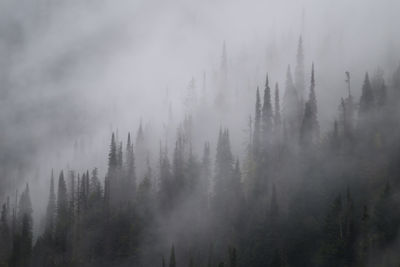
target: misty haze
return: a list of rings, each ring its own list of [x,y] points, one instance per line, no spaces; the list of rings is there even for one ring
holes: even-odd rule
[[[0,267],[320,267],[400,267],[400,0],[394,0],[135,0],[0,0]]]

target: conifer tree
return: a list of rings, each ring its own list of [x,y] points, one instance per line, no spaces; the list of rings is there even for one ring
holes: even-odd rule
[[[256,94],[255,114],[254,129],[253,145],[255,157],[256,156],[259,154],[260,143],[262,141],[260,140],[261,136],[261,102],[260,98],[259,87],[257,87]]]
[[[373,97],[372,89],[371,84],[369,78],[368,71],[365,76],[364,83],[362,89],[362,94],[360,98],[359,111],[360,115],[363,115],[370,111],[372,109],[374,100]]]
[[[173,184],[174,184],[173,188],[175,191],[174,195],[176,196],[178,194],[182,193],[186,185],[185,182],[184,163],[185,165],[184,158],[184,141],[182,133],[178,133],[178,136],[176,141],[175,146],[173,157],[173,175],[174,179]]]
[[[200,186],[201,184],[201,188],[200,190],[206,194],[207,194],[209,187],[211,175],[211,165],[210,150],[210,146],[208,142],[207,141],[204,145],[202,161],[201,166],[201,170],[202,180]]]
[[[68,208],[67,191],[63,171],[61,171],[59,178],[58,184],[57,205],[57,212],[55,230],[55,239],[57,247],[60,251],[65,251],[66,247],[67,236],[68,214]]]
[[[303,99],[305,94],[305,85],[304,64],[304,58],[303,45],[302,36],[299,37],[296,60],[295,77],[295,86],[299,95],[299,99],[301,103],[304,103]]]
[[[228,188],[229,179],[230,181],[232,179],[233,171],[233,157],[231,151],[229,137],[229,133],[227,129],[223,130],[225,131],[220,130],[219,139],[218,138],[217,149],[215,168],[215,190],[216,195],[222,196],[226,195],[226,191]]]
[[[279,87],[278,83],[276,83],[275,88],[275,103],[274,120],[275,128],[279,128],[281,123],[281,117],[280,104]]]
[[[122,146],[123,148],[122,142],[120,142],[118,147],[117,158],[117,164],[118,168],[120,168],[121,169],[123,165],[123,151]]]
[[[315,142],[319,140],[320,132],[317,110],[317,101],[315,91],[315,85],[314,66],[314,62],[312,65],[311,77],[310,88],[309,100],[308,100],[310,104],[312,119],[312,129],[313,141]]]
[[[262,110],[262,130],[263,140],[264,144],[268,139],[268,135],[270,135],[272,128],[272,121],[273,115],[272,111],[271,98],[271,91],[269,86],[268,73],[266,76],[266,81],[265,86],[263,103]]]
[[[22,220],[25,214],[28,215],[28,219],[32,220],[32,211],[33,213],[31,201],[30,197],[29,186],[27,183],[24,192],[21,194],[19,203],[18,212],[18,218],[17,218],[22,224]]]
[[[46,226],[45,231],[46,235],[48,238],[52,238],[54,230],[54,224],[56,212],[56,198],[54,188],[54,176],[53,171],[52,169],[51,174],[49,196],[49,197],[46,214]]]
[[[131,142],[131,136],[129,132],[128,135],[126,150],[126,168],[129,191],[134,194],[136,190],[136,179],[135,164],[135,160],[133,148],[133,144]]]
[[[304,114],[301,126],[300,136],[300,140],[302,144],[307,146],[309,145],[318,143],[320,135],[318,118],[317,115],[317,102],[315,92],[314,64],[312,64],[311,80],[309,98],[305,106]]]
[[[108,175],[112,175],[118,165],[117,144],[116,146],[115,134],[113,132],[112,134],[110,147],[110,151],[108,157]]]

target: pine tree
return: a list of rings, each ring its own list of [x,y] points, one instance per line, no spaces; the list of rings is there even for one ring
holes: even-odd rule
[[[362,89],[362,94],[360,99],[359,110],[360,115],[363,115],[367,113],[372,109],[374,100],[373,97],[372,89],[371,84],[369,78],[368,71],[365,76],[364,83]]]
[[[227,129],[223,130],[225,131],[220,130],[219,139],[218,138],[217,149],[215,168],[215,194],[222,197],[226,195],[226,190],[228,190],[228,182],[232,179],[233,169],[233,157],[231,151],[229,137],[229,133]]]
[[[135,193],[136,189],[136,179],[135,164],[135,160],[133,148],[133,144],[131,142],[131,136],[129,132],[128,135],[126,150],[126,167],[128,184],[129,190],[131,193]]]
[[[263,142],[267,141],[272,129],[272,121],[273,115],[272,111],[271,98],[271,91],[269,86],[268,73],[266,76],[266,81],[265,86],[263,103],[262,110],[262,130]]]
[[[278,83],[276,83],[275,88],[275,104],[274,121],[275,127],[277,130],[280,126],[281,122],[280,103],[279,88],[279,87]]]
[[[317,102],[315,92],[314,64],[312,64],[311,81],[310,89],[309,98],[305,106],[304,114],[301,126],[300,136],[300,140],[303,145],[307,146],[318,143],[320,135],[319,124],[317,114]]]
[[[2,205],[1,217],[0,218],[0,262],[5,261],[9,256],[11,249],[12,242],[9,221],[9,205],[7,204],[10,201],[7,197],[7,202]]]
[[[118,147],[117,158],[117,165],[119,169],[121,169],[123,165],[123,149],[122,149],[123,147],[122,142],[120,142]]]
[[[254,152],[255,156],[259,156],[258,155],[260,151],[259,151],[261,140],[260,141],[261,135],[261,102],[260,98],[259,87],[257,87],[256,94],[255,114],[254,130],[253,145]]]
[[[18,261],[21,263],[20,266],[29,266],[30,264],[31,255],[32,251],[32,241],[33,237],[32,230],[32,219],[30,215],[26,213],[23,216],[22,221],[22,225],[20,245],[21,245],[20,249],[20,253],[18,256]]]
[[[308,101],[305,105],[305,109],[303,119],[301,126],[300,133],[300,142],[303,146],[307,147],[311,145],[312,143],[312,137],[311,133],[312,125],[312,110],[311,106],[309,102]]]
[[[108,175],[112,175],[116,169],[116,168],[118,165],[117,144],[116,146],[115,134],[113,132],[112,134],[110,148],[110,150],[108,158]]]
[[[210,146],[208,142],[207,141],[204,145],[202,161],[201,166],[201,176],[202,174],[201,189],[200,187],[201,192],[203,192],[207,195],[208,190],[209,188],[211,176],[211,165],[210,150]]]
[[[52,238],[53,237],[54,229],[54,224],[56,212],[56,198],[54,188],[54,176],[53,171],[52,169],[51,174],[49,196],[49,197],[46,214],[46,224],[45,233],[48,238]]]
[[[312,119],[312,129],[311,129],[313,137],[313,142],[318,142],[319,140],[320,135],[320,131],[318,119],[317,106],[317,101],[315,91],[315,86],[314,67],[314,62],[312,65],[311,78],[310,89],[309,100],[308,100],[310,104]]]
[[[19,203],[18,212],[18,218],[17,218],[22,224],[22,220],[25,214],[29,216],[28,217],[31,221],[32,217],[32,211],[33,213],[32,207],[29,190],[29,186],[27,183],[24,192],[21,194]]]
[[[59,177],[58,185],[57,204],[57,212],[55,230],[55,239],[57,247],[62,252],[66,250],[67,233],[68,217],[68,209],[67,190],[63,172],[62,170]]]
[[[295,86],[298,92],[300,101],[301,103],[305,102],[303,100],[305,92],[305,86],[304,65],[304,58],[303,47],[302,36],[299,37],[296,60],[297,59],[296,63],[295,76]]]
[[[182,133],[178,133],[178,135],[175,146],[173,157],[173,175],[174,179],[173,184],[173,188],[175,191],[174,196],[176,196],[181,193],[182,193],[186,185],[184,169],[185,162],[184,161],[184,141]]]

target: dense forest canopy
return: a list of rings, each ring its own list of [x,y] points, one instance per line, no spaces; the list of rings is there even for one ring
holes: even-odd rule
[[[396,1],[326,1],[306,0],[295,3],[288,1],[217,1],[164,3],[160,1],[138,2],[120,1],[18,1],[4,0],[0,5],[0,84],[0,208],[0,266],[187,266],[191,267],[326,266],[399,266],[400,188],[400,62],[397,12],[400,6]]]

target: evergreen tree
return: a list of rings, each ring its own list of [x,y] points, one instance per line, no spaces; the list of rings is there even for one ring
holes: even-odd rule
[[[118,165],[117,144],[116,146],[115,134],[113,132],[112,134],[110,148],[110,150],[108,158],[108,175],[112,175]]]
[[[280,104],[279,87],[278,83],[276,83],[275,88],[275,105],[274,120],[275,128],[278,128],[280,126],[281,122]]]
[[[295,74],[295,86],[298,92],[300,101],[301,103],[305,102],[303,100],[305,93],[305,85],[304,64],[304,58],[303,45],[302,36],[299,37],[296,60],[297,59],[296,63]]]
[[[319,124],[317,114],[317,102],[315,92],[314,64],[312,64],[311,78],[309,98],[306,104],[302,123],[301,128],[301,141],[303,145],[315,144],[319,142],[320,132]]]
[[[55,228],[55,239],[57,247],[63,253],[66,249],[67,236],[68,216],[68,207],[67,190],[63,172],[62,170],[59,177],[58,185],[57,204],[57,212]]]
[[[126,167],[128,187],[131,194],[136,192],[136,179],[135,164],[135,160],[133,148],[133,144],[131,142],[131,136],[129,132],[128,135],[126,150]]]
[[[9,201],[7,197],[7,203],[4,203],[2,206],[0,221],[0,262],[1,264],[7,260],[10,254],[12,242],[9,221],[9,205],[7,204]]]
[[[123,148],[122,142],[120,142],[118,147],[117,158],[117,165],[119,169],[121,169],[123,165],[123,151],[122,146]]]
[[[217,146],[217,150],[215,168],[215,194],[222,197],[227,195],[226,192],[228,189],[228,182],[232,179],[233,169],[233,157],[231,151],[229,137],[229,133],[227,129],[223,131],[221,129],[220,131]]]
[[[210,149],[210,145],[207,141],[204,145],[202,161],[201,166],[201,171],[202,177],[201,186],[200,190],[206,194],[208,193],[210,183],[211,175],[211,164]]]
[[[260,98],[259,87],[257,87],[256,94],[255,114],[254,128],[253,147],[255,156],[258,156],[260,147],[261,139],[260,141],[261,135],[261,102]]]
[[[29,216],[28,217],[28,219],[32,220],[32,211],[33,213],[32,207],[29,190],[29,186],[27,183],[24,192],[21,194],[19,203],[18,212],[18,219],[21,224],[22,222],[22,220],[25,215]]]
[[[176,196],[182,193],[186,185],[184,168],[185,163],[184,158],[184,141],[182,133],[178,133],[178,136],[176,141],[175,146],[173,157],[173,184],[174,196]]]
[[[268,139],[272,129],[272,121],[273,117],[271,101],[271,95],[268,78],[268,73],[266,76],[266,80],[264,93],[264,97],[262,109],[262,128],[263,142],[266,143]]]
[[[373,106],[373,102],[374,102],[372,89],[369,78],[368,71],[365,76],[364,83],[362,89],[362,94],[360,99],[359,110],[360,115],[364,115],[365,114],[371,110]]]
[[[53,169],[51,172],[50,186],[49,197],[46,214],[46,224],[45,233],[48,238],[52,238],[53,237],[54,229],[54,224],[56,212],[56,198],[54,188],[54,178]]]

